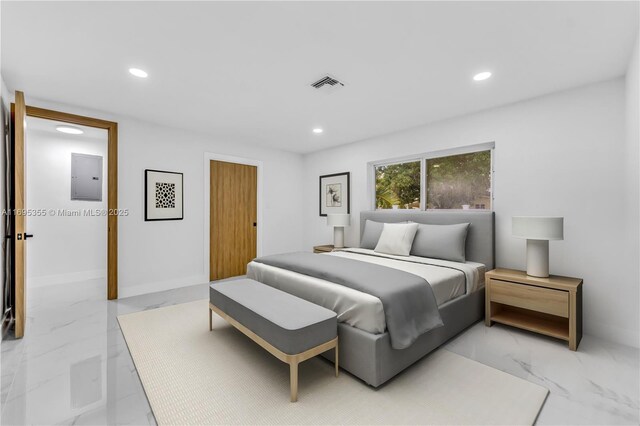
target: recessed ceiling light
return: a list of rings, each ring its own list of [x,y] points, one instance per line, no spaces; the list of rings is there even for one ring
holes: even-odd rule
[[[146,78],[148,77],[148,73],[145,71],[141,69],[135,68],[130,68],[129,71],[129,73],[137,77],[142,78]]]
[[[492,73],[488,71],[484,71],[486,72],[481,72],[475,75],[474,74],[473,80],[476,81],[482,81],[487,79],[491,77]]]
[[[85,132],[81,129],[76,127],[61,125],[56,127],[56,130],[63,133],[68,134],[79,135],[84,133]]]
[[[321,128],[314,128],[312,133],[319,134],[323,133],[323,129]]]

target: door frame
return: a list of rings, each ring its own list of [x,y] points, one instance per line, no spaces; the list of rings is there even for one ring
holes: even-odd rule
[[[41,108],[26,105],[26,116],[54,121],[103,129],[107,130],[108,138],[107,161],[107,208],[108,212],[107,229],[107,300],[113,300],[118,298],[118,200],[118,124],[115,122]]]
[[[257,198],[256,202],[257,220],[256,254],[259,258],[262,254],[263,228],[263,165],[262,161],[253,159],[226,155],[209,152],[205,152],[204,155],[204,221],[204,245],[203,243],[204,263],[203,274],[208,283],[210,275],[210,162],[212,160],[232,163],[253,166],[257,167]]]

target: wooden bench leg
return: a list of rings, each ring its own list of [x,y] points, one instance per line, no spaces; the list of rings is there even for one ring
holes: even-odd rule
[[[338,377],[339,373],[339,351],[338,342],[336,342],[335,351],[335,376]]]
[[[298,362],[293,360],[290,364],[290,382],[291,398],[291,402],[296,402],[298,398]]]
[[[211,332],[212,330],[212,310],[213,309],[209,308],[209,328]]]

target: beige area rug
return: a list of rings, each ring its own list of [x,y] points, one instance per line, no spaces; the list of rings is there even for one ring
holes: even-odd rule
[[[299,402],[289,403],[289,368],[220,318],[214,315],[214,332],[208,330],[208,300],[182,304],[120,316],[119,322],[158,424],[533,424],[548,392],[542,387],[442,349],[428,356],[377,390],[343,371],[335,378],[332,364],[322,358],[316,357],[301,364],[299,374]]]

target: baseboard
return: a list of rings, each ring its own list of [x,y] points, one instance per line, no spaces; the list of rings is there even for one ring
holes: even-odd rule
[[[76,282],[104,278],[106,277],[106,270],[90,270],[88,271],[84,271],[69,273],[34,277],[30,277],[27,271],[27,283],[29,288],[60,284]]]
[[[208,276],[202,275],[195,276],[171,280],[133,285],[129,285],[122,283],[119,284],[118,293],[119,299],[163,291],[207,283],[209,282]]]

